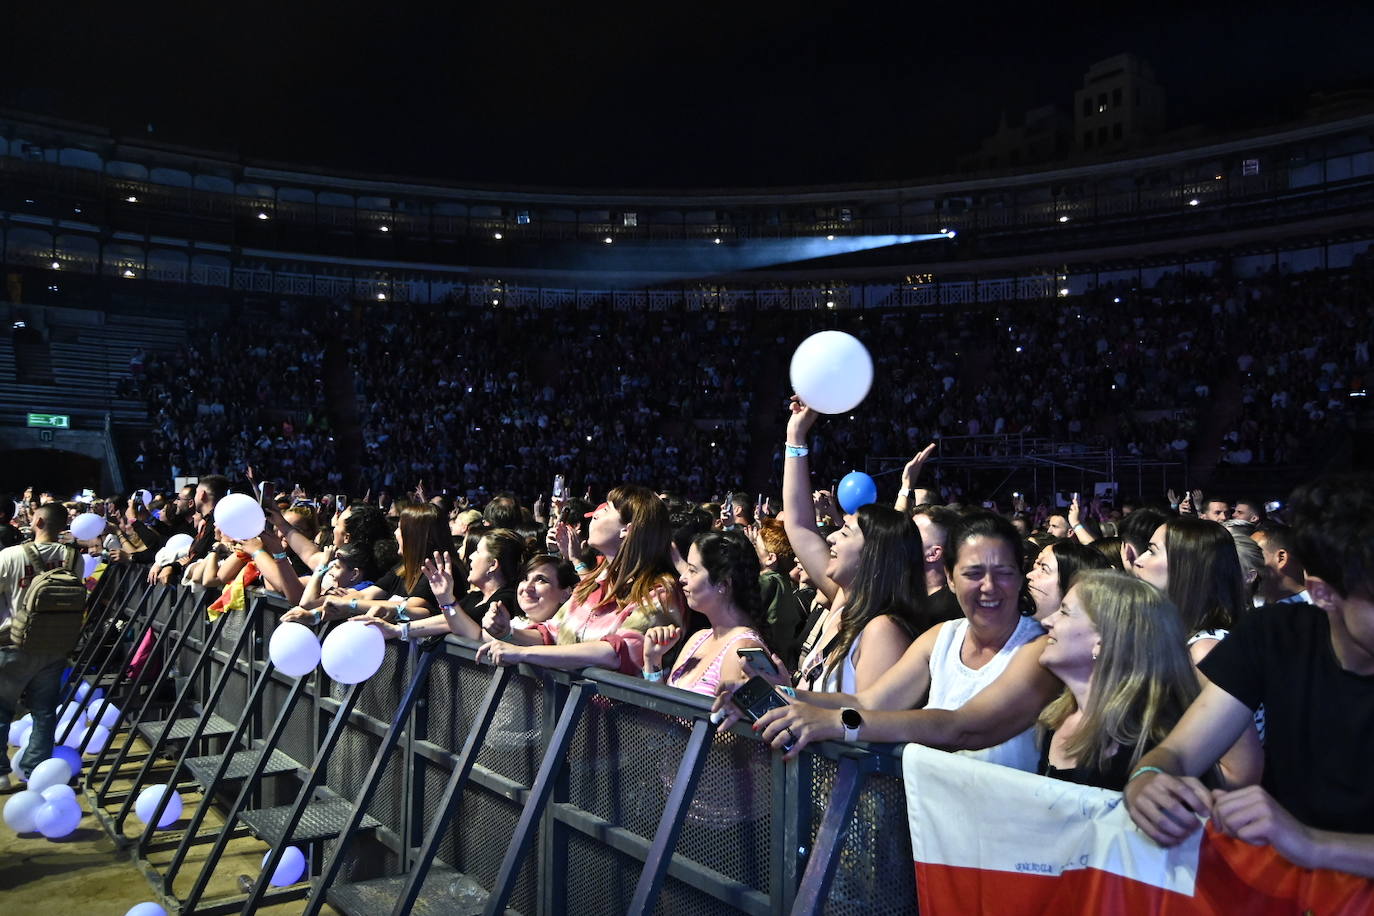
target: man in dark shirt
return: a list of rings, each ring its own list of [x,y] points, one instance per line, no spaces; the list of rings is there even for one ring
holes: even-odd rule
[[[1298,488],[1290,501],[1293,547],[1306,573],[1306,585],[1313,604],[1269,605],[1244,618],[1199,666],[1209,682],[1169,736],[1139,763],[1124,793],[1132,818],[1145,833],[1163,845],[1177,844],[1199,827],[1199,816],[1210,815],[1219,830],[1256,845],[1270,845],[1294,864],[1309,868],[1328,868],[1374,878],[1374,638],[1374,476],[1363,474],[1324,478]],[[1208,792],[1197,779],[1251,726],[1253,713],[1262,704],[1266,712],[1265,767],[1261,785]]]

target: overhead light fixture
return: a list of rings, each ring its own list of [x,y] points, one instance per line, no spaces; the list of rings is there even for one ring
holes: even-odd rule
[[[60,270],[61,266],[60,262],[56,260],[53,260],[50,265],[51,269],[56,270]]]
[[[383,225],[379,228],[381,232],[386,233],[390,231],[389,226],[385,225]]]
[[[1193,198],[1188,201],[1188,205],[1195,207],[1199,205],[1200,201],[1196,198]]]
[[[716,245],[722,244],[722,239],[718,237],[717,237],[713,240]]]
[[[1067,223],[1070,219],[1070,217],[1066,215],[1063,215],[1058,218],[1058,222],[1063,223]]]
[[[836,237],[832,234],[828,234],[826,237],[827,240],[833,241]]]
[[[125,268],[122,273],[122,276],[126,278],[134,278],[136,275],[134,270],[130,268]]]
[[[608,236],[604,239],[604,243],[607,244],[612,244],[613,242],[613,238]]]
[[[378,301],[384,301],[388,298],[385,292],[378,292],[376,296]]]
[[[125,198],[126,202],[131,203],[137,203],[138,201],[137,196],[131,195]]]
[[[503,233],[499,232],[494,232],[493,236],[495,240],[499,240],[503,239]]]
[[[1070,290],[1066,287],[1063,287],[1059,289],[1058,293],[1060,297],[1066,297],[1070,294]]]
[[[259,211],[257,214],[257,218],[260,220],[265,221],[269,219],[269,215],[264,211]]]

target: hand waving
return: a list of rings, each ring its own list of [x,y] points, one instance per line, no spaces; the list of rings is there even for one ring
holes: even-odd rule
[[[423,570],[433,592],[437,603],[441,605],[453,604],[453,593],[454,579],[452,571],[452,558],[448,550],[442,553],[435,551],[432,558],[426,558],[423,565]]]

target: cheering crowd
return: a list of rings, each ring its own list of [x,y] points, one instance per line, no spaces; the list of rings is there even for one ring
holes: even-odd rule
[[[1365,777],[1374,758],[1374,481],[1368,475],[1322,478],[1299,487],[1275,518],[1250,497],[1234,504],[1194,492],[1107,519],[1100,506],[1069,505],[1029,531],[1026,517],[945,506],[919,480],[934,443],[906,465],[897,498],[846,508],[812,485],[809,456],[817,414],[793,397],[783,437],[784,469],[780,501],[732,493],[705,505],[629,482],[574,495],[560,480],[553,499],[525,506],[510,493],[495,494],[480,509],[419,490],[385,504],[262,486],[268,524],[258,537],[234,541],[216,528],[213,509],[232,489],[227,477],[207,476],[173,494],[140,493],[128,501],[68,506],[29,492],[0,534],[59,545],[69,516],[93,507],[111,517],[105,533],[79,545],[109,562],[148,562],[155,581],[223,588],[258,582],[294,603],[283,619],[315,626],[350,618],[400,640],[450,634],[477,641],[479,661],[576,669],[594,665],[715,697],[716,719],[727,725],[743,717],[777,751],[793,756],[815,741],[919,742],[1059,779],[1123,791],[1138,828],[1163,845],[1180,842],[1208,816],[1219,829],[1253,843],[1271,844],[1295,864],[1374,874],[1374,789]],[[53,725],[38,707],[51,691],[7,655],[7,672],[24,670],[35,723],[25,764],[41,760]],[[31,573],[21,545],[0,552],[0,620]],[[10,678],[0,719],[13,718],[19,692]]]

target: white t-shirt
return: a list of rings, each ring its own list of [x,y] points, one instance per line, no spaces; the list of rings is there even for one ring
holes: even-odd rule
[[[931,685],[927,709],[958,709],[998,678],[1006,669],[1018,649],[1043,635],[1045,630],[1033,617],[1022,617],[1007,642],[989,662],[977,669],[970,668],[963,663],[960,656],[969,625],[968,619],[949,621],[941,625],[930,660]],[[991,748],[958,752],[973,758],[1032,772],[1038,766],[1039,754],[1035,742],[1035,728],[1031,727],[1013,738]]]
[[[27,570],[27,553],[24,545],[18,545],[0,550],[0,626],[4,626],[11,618],[13,605],[21,599],[28,582],[26,572],[31,572],[34,576],[66,558],[68,546],[58,543],[35,543],[38,554],[46,565],[43,570]]]

